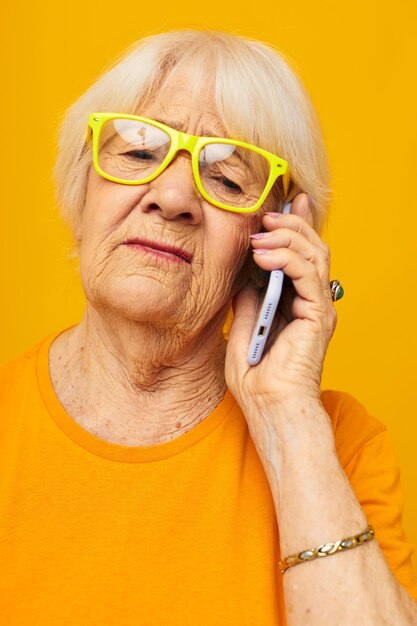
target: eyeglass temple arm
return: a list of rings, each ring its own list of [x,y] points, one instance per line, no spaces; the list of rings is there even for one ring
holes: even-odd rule
[[[283,176],[283,187],[284,195],[285,199],[286,199],[288,195],[291,178],[289,169],[287,166],[287,169],[284,175]]]
[[[88,124],[85,139],[85,143],[87,144],[90,139],[90,138],[92,134],[92,129]]]

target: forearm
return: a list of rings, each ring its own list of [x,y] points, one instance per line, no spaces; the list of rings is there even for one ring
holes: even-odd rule
[[[302,400],[291,404],[263,407],[258,421],[269,433],[261,439],[268,443],[260,453],[272,491],[278,522],[282,558],[306,549],[360,533],[367,527],[368,521],[342,468],[336,453],[332,429],[329,417],[319,402]],[[291,567],[284,574],[284,588],[288,626],[324,626],[360,624],[364,626],[387,624],[398,626],[417,624],[417,605],[398,583],[387,565],[377,539],[350,550]]]

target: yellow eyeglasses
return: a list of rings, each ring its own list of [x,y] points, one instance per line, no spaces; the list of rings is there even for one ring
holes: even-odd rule
[[[109,113],[92,113],[88,119],[87,141],[93,136],[93,161],[95,169],[99,175],[113,182],[130,185],[138,185],[150,182],[163,172],[181,149],[190,152],[194,179],[199,192],[206,200],[215,206],[225,210],[243,213],[255,212],[263,203],[278,177],[283,176],[284,197],[287,197],[290,178],[288,163],[279,157],[258,147],[240,141],[214,137],[200,137],[181,132],[154,120],[133,115]]]

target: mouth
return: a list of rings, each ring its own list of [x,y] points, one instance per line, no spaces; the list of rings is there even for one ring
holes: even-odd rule
[[[191,253],[178,247],[151,241],[140,238],[132,238],[127,240],[123,243],[132,247],[136,247],[144,251],[153,252],[168,259],[175,260],[182,262],[191,263],[193,256]]]

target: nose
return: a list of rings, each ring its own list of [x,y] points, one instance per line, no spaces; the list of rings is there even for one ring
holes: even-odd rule
[[[148,213],[157,212],[165,219],[170,220],[178,219],[185,223],[194,224],[200,223],[202,217],[201,204],[201,197],[195,183],[192,171],[191,160],[188,155],[178,153],[174,159],[162,173],[149,184],[147,193],[143,196],[140,204],[143,211]]]

